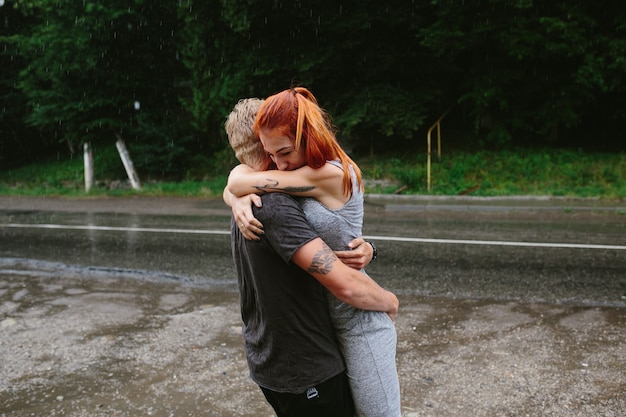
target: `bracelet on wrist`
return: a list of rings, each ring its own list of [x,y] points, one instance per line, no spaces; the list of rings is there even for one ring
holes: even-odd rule
[[[366,240],[366,242],[370,244],[373,250],[373,256],[371,261],[373,261],[376,259],[377,259],[378,254],[378,250],[376,246],[373,241]]]

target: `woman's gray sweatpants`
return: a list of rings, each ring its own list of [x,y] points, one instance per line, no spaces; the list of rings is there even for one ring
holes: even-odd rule
[[[401,417],[400,389],[396,365],[396,350],[397,336],[394,324],[387,313],[361,310],[352,307],[338,300],[332,294],[328,293],[328,299],[330,312],[344,359],[358,417]]]

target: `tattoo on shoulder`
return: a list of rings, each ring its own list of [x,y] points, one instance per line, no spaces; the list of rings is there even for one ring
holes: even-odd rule
[[[337,259],[337,258],[333,251],[324,243],[322,249],[316,253],[310,265],[306,272],[317,273],[324,275],[329,273],[332,269],[332,265]]]
[[[295,193],[301,193],[310,191],[316,188],[313,186],[296,186],[280,187],[279,181],[271,179],[272,178],[267,178],[268,183],[264,185],[256,186],[254,188],[260,191],[268,192],[269,191],[278,191],[290,194]]]

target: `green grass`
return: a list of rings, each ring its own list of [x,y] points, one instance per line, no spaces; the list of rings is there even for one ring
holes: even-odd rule
[[[187,180],[176,182],[155,181],[150,179],[143,181],[139,172],[142,189],[138,191],[133,190],[128,183],[125,171],[120,160],[111,159],[109,154],[99,160],[94,160],[94,184],[90,192],[86,193],[84,189],[84,161],[80,158],[52,161],[28,165],[15,169],[0,171],[0,195],[59,196],[90,196],[107,195],[111,196],[136,195],[204,196],[220,196],[227,180],[227,174],[197,181]]]
[[[428,191],[426,154],[381,156],[366,158],[355,158],[363,171],[367,193],[442,195],[505,196],[531,195],[536,196],[592,197],[610,199],[626,199],[626,153],[590,153],[568,150],[539,149],[538,150],[459,152],[443,155],[441,160],[433,153],[431,168],[431,187]],[[82,158],[68,159],[30,165],[0,172],[0,195],[60,195],[64,196],[109,195],[137,195],[201,196],[205,197],[220,196],[227,179],[227,172],[198,180],[188,180],[177,182],[166,182],[143,179],[140,171],[139,176],[143,182],[141,191],[132,190],[129,186],[121,162],[109,156],[107,160],[96,161],[95,184],[89,195],[84,191],[83,168]]]
[[[495,152],[483,151],[471,153],[462,152],[445,155],[440,159],[435,155],[431,155],[430,192],[428,187],[427,155],[358,161],[366,178],[385,179],[394,179],[393,183],[385,182],[372,188],[369,192],[379,192],[388,193],[400,190],[404,194],[497,196],[517,196],[522,195],[543,196],[590,197],[615,199],[626,197],[626,153],[586,153],[581,151],[542,149],[538,150],[500,151]]]

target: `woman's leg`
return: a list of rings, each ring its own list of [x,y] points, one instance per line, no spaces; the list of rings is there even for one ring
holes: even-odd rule
[[[385,313],[365,311],[354,309],[354,316],[346,326],[338,329],[338,336],[342,349],[355,405],[356,415],[360,417],[401,417],[400,388],[396,365],[396,349],[397,337],[394,324]]]

